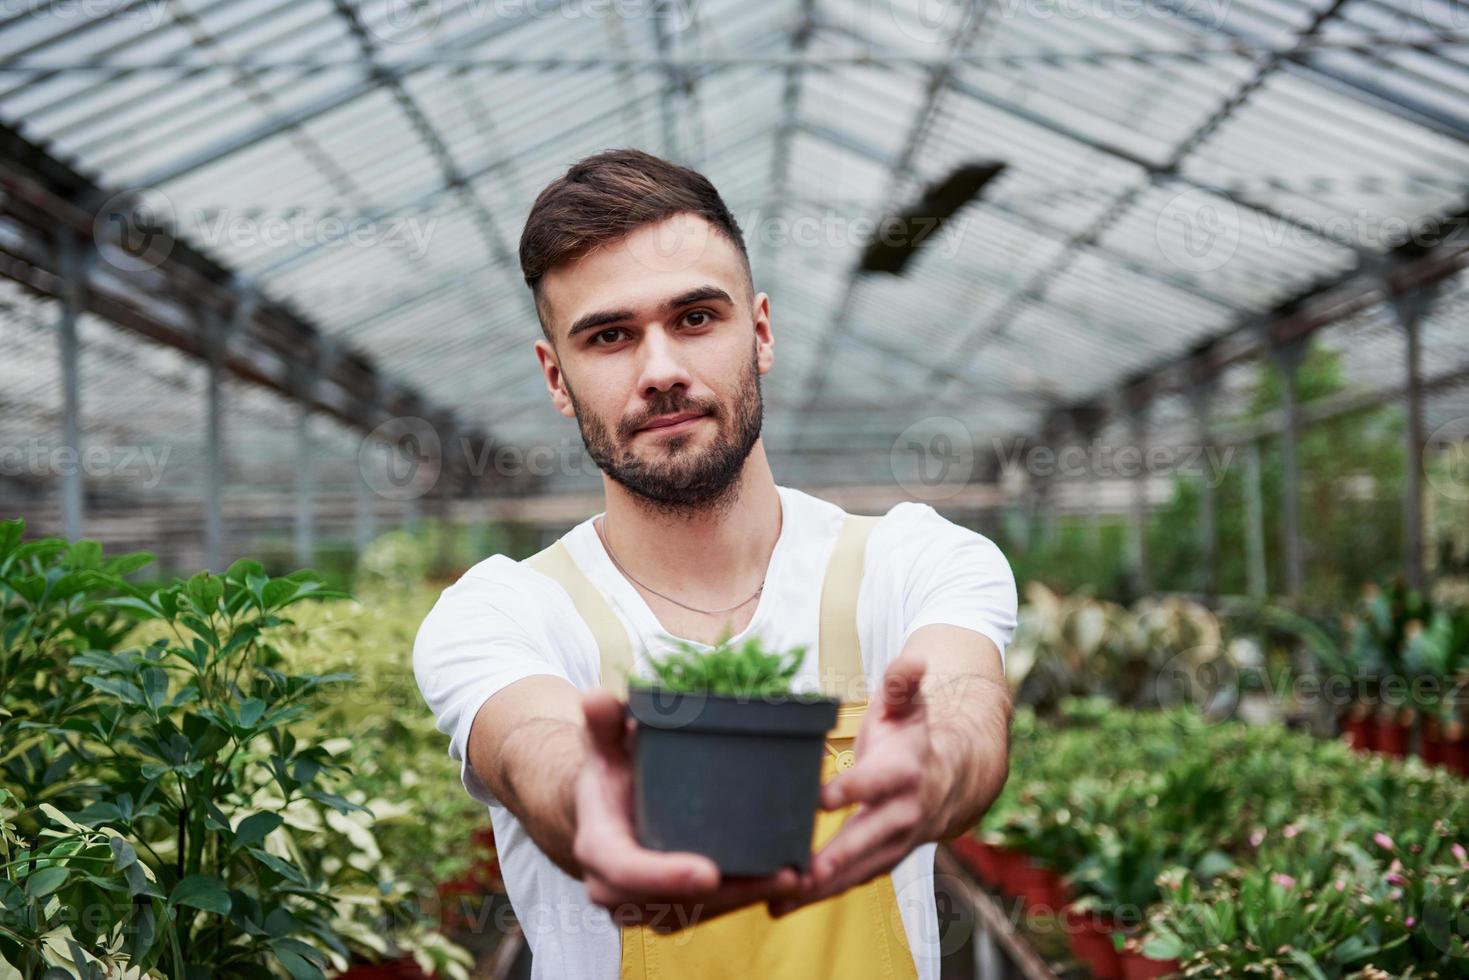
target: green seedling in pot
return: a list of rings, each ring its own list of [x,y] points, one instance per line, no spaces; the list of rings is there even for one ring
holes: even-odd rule
[[[700,645],[670,637],[679,649],[666,655],[649,658],[652,678],[629,676],[628,685],[633,688],[737,697],[765,697],[790,694],[792,681],[805,659],[807,647],[797,646],[785,651],[767,651],[759,637],[752,637],[735,647],[729,643],[730,634],[727,630],[711,649],[701,649]]]

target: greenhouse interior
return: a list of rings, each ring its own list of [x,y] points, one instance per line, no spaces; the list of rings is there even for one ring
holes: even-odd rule
[[[1073,980],[1148,977],[1469,978],[1469,7],[1461,0],[546,0],[84,0],[0,5],[0,978],[753,977]],[[961,695],[1000,735],[957,742],[940,700],[871,693],[852,772],[875,779],[890,718],[925,719],[906,787],[942,787],[943,811],[908,810],[900,849],[782,915],[760,898],[668,933],[610,918],[589,803],[532,810],[528,738],[493,733],[535,716],[534,685],[440,715],[429,673],[426,618],[472,582],[519,574],[506,619],[529,623],[531,560],[602,540],[592,517],[642,514],[614,595],[656,627],[735,600],[810,533],[753,508],[779,501],[886,520],[935,535],[846,568],[906,592],[891,642],[869,591],[850,644],[871,689],[890,663],[981,649],[994,672]],[[768,300],[769,345],[749,309],[678,339],[652,320],[605,348],[547,345],[545,289],[568,305],[633,287],[617,270],[652,225],[635,220],[532,281],[525,262],[538,201],[581,160],[629,149],[711,184],[744,239],[682,205]],[[650,403],[656,369],[723,397],[697,355],[751,324],[770,361],[758,376],[758,442],[721,487],[746,488],[717,542],[749,529],[732,572],[657,557],[726,518],[689,495],[661,526],[595,439],[625,436]],[[610,646],[569,584],[591,673],[557,690],[564,744],[592,753],[555,768],[559,788],[644,777],[646,717],[630,750],[576,707]],[[809,579],[787,570],[753,615],[808,593],[810,637],[830,637],[819,570],[839,568],[835,523]],[[889,952],[856,966],[841,950],[860,927],[832,923],[860,895],[887,895]],[[636,860],[655,860],[641,795],[609,819]],[[814,760],[837,729],[820,730],[778,817],[818,807]],[[625,443],[692,460],[700,423]],[[487,632],[454,656],[534,674]],[[588,390],[573,414],[555,391],[580,368],[628,392]],[[892,808],[873,795],[850,816],[849,851]],[[913,611],[918,590],[1007,608]],[[648,801],[695,814],[687,781]],[[981,547],[1000,568],[992,582],[958,561]],[[546,922],[551,893],[583,903]]]

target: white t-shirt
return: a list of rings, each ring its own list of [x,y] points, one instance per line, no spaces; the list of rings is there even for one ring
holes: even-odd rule
[[[583,884],[553,864],[468,766],[466,747],[470,726],[480,706],[499,690],[527,675],[557,675],[583,691],[599,685],[599,654],[592,635],[559,582],[498,553],[477,564],[443,593],[417,633],[413,659],[417,683],[442,732],[450,736],[449,751],[471,796],[488,805],[507,893],[531,947],[535,980],[616,980],[620,972],[620,933],[605,909],[589,901]],[[1012,571],[998,547],[985,536],[948,521],[927,504],[904,501],[892,507],[870,531],[857,607],[858,631],[870,691],[879,691],[883,672],[916,629],[933,623],[950,624],[980,632],[1004,651],[1016,626],[1017,596]],[[732,642],[759,634],[768,648],[808,647],[794,689],[817,690],[820,589],[844,512],[837,505],[792,488],[777,487],[783,507],[781,530],[767,569],[766,584],[751,622]],[[608,601],[632,638],[635,674],[646,675],[646,656],[672,650],[663,628],[636,588],[614,567],[588,517],[563,538],[573,560]],[[915,847],[891,872],[920,980],[938,980],[939,936],[932,880],[935,843]]]

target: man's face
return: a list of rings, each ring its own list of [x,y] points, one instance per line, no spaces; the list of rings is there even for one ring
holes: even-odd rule
[[[681,214],[631,232],[627,237],[549,271],[542,281],[543,304],[557,345],[537,341],[537,352],[558,410],[576,418],[589,454],[608,476],[642,499],[670,511],[707,510],[727,501],[760,434],[762,414],[760,378],[774,364],[767,295],[750,296],[742,259],[736,247],[701,217]],[[700,416],[675,425],[656,425],[660,418],[685,413]]]

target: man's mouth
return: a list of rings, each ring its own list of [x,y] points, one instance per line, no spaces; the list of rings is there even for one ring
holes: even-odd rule
[[[638,431],[649,431],[658,432],[685,428],[692,424],[699,419],[705,417],[705,413],[691,412],[684,412],[657,418]]]

